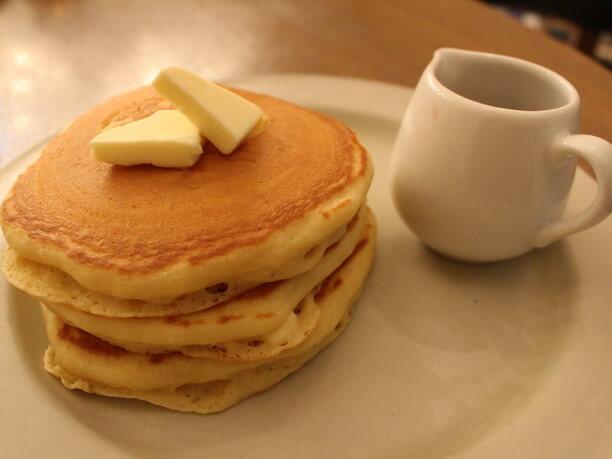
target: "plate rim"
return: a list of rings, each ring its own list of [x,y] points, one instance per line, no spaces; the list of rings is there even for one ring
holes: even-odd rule
[[[253,76],[253,81],[249,82],[249,77],[246,76],[229,79],[227,81],[242,87],[255,85],[269,77],[278,78],[285,78],[292,81],[292,84],[312,84],[318,87],[327,83],[332,80],[339,84],[349,86],[358,85],[356,86],[364,85],[373,91],[386,90],[392,91],[396,89],[400,90],[403,95],[409,96],[412,92],[412,88],[395,84],[373,80],[358,78],[318,74],[308,74],[294,73],[286,74],[278,73],[276,74],[259,74]],[[5,164],[0,167],[0,172],[5,173],[9,166],[15,167],[15,165],[29,153],[38,148],[43,146],[52,136],[38,142],[31,147],[25,150]],[[403,110],[405,104],[398,97],[392,104],[392,112],[397,115],[391,116],[382,116],[382,118],[390,119],[398,123],[402,119],[397,117],[398,110]],[[378,117],[376,113],[372,113],[368,105],[368,110],[364,110],[362,105],[360,110],[356,112]],[[323,100],[321,107],[326,107],[325,102],[329,102],[332,107],[336,109],[334,101]],[[343,104],[340,109],[354,106],[351,104]],[[380,109],[385,109],[384,104],[381,104]],[[348,108],[347,111],[354,111]],[[381,95],[380,99],[385,99]],[[461,455],[466,451],[461,451]],[[6,279],[2,281],[6,283]]]

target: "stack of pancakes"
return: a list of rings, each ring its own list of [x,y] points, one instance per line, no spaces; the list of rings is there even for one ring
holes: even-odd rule
[[[114,98],[85,113],[51,141],[39,158],[17,180],[2,205],[0,222],[9,245],[4,254],[3,267],[9,282],[40,301],[50,343],[44,358],[44,367],[67,387],[109,396],[136,398],[174,409],[204,413],[219,411],[271,386],[304,364],[342,333],[371,264],[375,239],[375,220],[364,202],[372,175],[371,160],[352,132],[342,124],[318,113],[271,97],[243,91],[236,91],[262,108],[270,122],[262,133],[247,140],[230,155],[222,155],[208,142],[200,160],[189,169],[167,169],[150,166],[120,167],[98,162],[90,154],[88,143],[101,130],[126,123],[172,107],[149,86]]]

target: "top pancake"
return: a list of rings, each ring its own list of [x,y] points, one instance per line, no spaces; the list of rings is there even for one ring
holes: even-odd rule
[[[175,297],[219,283],[233,280],[268,281],[279,276],[290,277],[307,270],[319,260],[304,254],[330,237],[353,217],[365,197],[372,175],[372,166],[368,155],[351,130],[342,124],[316,112],[271,97],[235,90],[261,108],[270,120],[264,132],[246,141],[230,155],[222,155],[208,142],[199,161],[189,169],[169,169],[150,166],[121,167],[98,162],[90,154],[88,141],[106,127],[123,124],[149,115],[157,110],[171,107],[152,87],[146,87],[114,98],[88,111],[52,140],[35,163],[19,177],[2,205],[0,223],[10,245],[20,256],[64,270],[86,288],[117,297],[156,301]]]

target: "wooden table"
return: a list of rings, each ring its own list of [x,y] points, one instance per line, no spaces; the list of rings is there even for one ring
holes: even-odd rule
[[[527,59],[549,67],[563,75],[576,86],[583,99],[583,131],[612,139],[612,74],[589,58],[541,33],[529,30],[505,15],[483,4],[465,0],[268,0],[184,1],[144,0],[50,0],[0,1],[0,166],[31,145],[56,131],[85,109],[112,95],[148,83],[158,70],[167,65],[183,66],[214,80],[255,73],[306,72],[354,76],[414,86],[436,47],[450,46],[502,53]]]

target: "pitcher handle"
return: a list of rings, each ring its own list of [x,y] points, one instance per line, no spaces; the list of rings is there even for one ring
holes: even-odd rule
[[[612,145],[604,139],[589,135],[569,135],[555,140],[552,146],[552,152],[555,157],[564,161],[569,155],[577,155],[587,161],[594,171],[598,187],[596,195],[590,206],[577,216],[555,222],[542,228],[536,236],[534,247],[544,247],[561,238],[588,228],[598,223],[607,217],[612,211]]]

